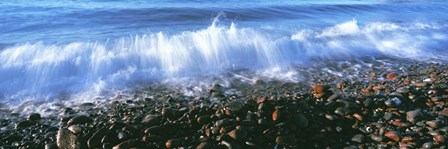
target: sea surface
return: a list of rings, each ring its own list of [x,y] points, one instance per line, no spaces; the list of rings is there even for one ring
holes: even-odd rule
[[[203,78],[225,78],[223,74],[237,74],[242,70],[254,72],[242,78],[270,78],[288,81],[303,81],[303,77],[294,69],[298,67],[311,67],[318,63],[324,64],[345,62],[351,64],[356,61],[369,67],[369,62],[386,59],[396,65],[409,61],[446,63],[448,59],[448,1],[398,0],[279,0],[272,1],[258,0],[218,0],[214,1],[196,0],[13,0],[0,0],[0,108],[23,107],[19,110],[26,110],[23,105],[39,105],[50,102],[68,101],[73,103],[88,101],[95,97],[104,96],[143,85],[165,83],[184,85],[211,83],[215,80]]]

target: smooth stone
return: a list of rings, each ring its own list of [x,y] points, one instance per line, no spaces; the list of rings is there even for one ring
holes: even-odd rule
[[[149,114],[145,116],[141,122],[141,123],[146,125],[147,126],[153,126],[159,124],[160,120],[160,118],[156,115]]]
[[[135,147],[142,147],[144,146],[144,142],[140,141],[139,141],[136,139],[133,139],[129,140],[122,142],[117,145],[114,146],[113,149],[129,149]]]
[[[27,128],[31,126],[35,125],[35,123],[31,121],[27,120],[23,121],[21,121],[17,123],[16,124],[15,128],[18,129],[22,129]]]
[[[239,149],[242,147],[237,143],[236,143],[229,141],[221,141],[221,144],[225,146],[226,147],[228,148],[226,149]]]
[[[412,123],[415,123],[423,118],[423,114],[421,109],[417,109],[415,110],[406,112],[406,120]]]
[[[432,138],[434,138],[434,140],[440,143],[445,143],[446,141],[446,136],[444,135],[436,135]]]
[[[427,142],[422,145],[422,149],[433,149],[434,147],[434,143],[432,142]]]
[[[79,140],[78,142],[78,137],[72,133],[67,129],[63,128],[62,128],[58,131],[57,138],[57,146],[61,149],[80,149],[81,147]]]
[[[372,135],[371,138],[372,140],[378,142],[382,142],[384,139],[384,137],[375,135]]]
[[[235,101],[230,103],[229,103],[227,107],[230,108],[228,109],[234,112],[237,112],[241,110],[243,108],[243,104],[239,102]]]
[[[350,111],[346,108],[342,107],[338,107],[334,112],[336,114],[342,116],[346,116],[349,112]]]
[[[81,132],[82,132],[83,128],[78,125],[70,125],[72,126],[68,127],[68,131],[69,129],[73,134],[77,134]]]
[[[439,128],[443,126],[444,125],[442,121],[440,120],[434,120],[430,121],[427,121],[426,124],[427,125],[432,128]]]
[[[296,119],[296,123],[299,127],[304,128],[308,127],[309,123],[309,120],[304,116],[306,115],[300,114],[299,114]]]
[[[366,137],[362,134],[358,134],[354,136],[350,139],[355,142],[360,143],[364,142],[365,138]]]
[[[92,123],[93,121],[93,119],[89,117],[84,115],[79,115],[81,116],[77,116],[70,119],[67,123],[67,125],[81,124]]]
[[[36,121],[41,119],[41,115],[38,113],[32,113],[28,116],[28,120],[32,121]]]
[[[54,143],[48,143],[45,145],[45,149],[58,149],[58,146]]]
[[[394,131],[390,131],[386,133],[385,132],[385,137],[386,137],[396,142],[399,142],[401,138],[400,134],[398,132]]]
[[[389,112],[385,112],[383,116],[383,117],[386,121],[390,120],[393,116],[393,114]]]
[[[202,142],[195,148],[198,149],[208,149],[212,148],[212,145],[210,143],[206,142]]]
[[[101,139],[107,134],[109,129],[105,128],[101,128],[95,132],[87,141],[87,144],[89,148],[101,148]]]
[[[166,148],[176,148],[180,146],[181,144],[181,140],[179,139],[169,139],[171,140],[167,140],[165,144]]]
[[[242,129],[237,129],[239,128],[235,129],[229,132],[228,135],[235,140],[240,141],[246,139],[246,138],[248,135],[247,131],[246,131]]]
[[[208,115],[203,115],[205,116],[201,116],[197,118],[197,122],[202,125],[207,124],[211,122],[211,117]]]

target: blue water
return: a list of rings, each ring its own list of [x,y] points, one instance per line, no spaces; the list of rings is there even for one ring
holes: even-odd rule
[[[25,101],[47,101],[62,93],[71,93],[76,94],[89,91],[89,95],[100,94],[106,90],[131,88],[140,82],[171,80],[184,77],[199,78],[204,74],[218,75],[222,73],[242,68],[257,71],[276,69],[288,69],[292,65],[307,66],[310,61],[317,58],[326,61],[342,61],[347,58],[354,59],[365,57],[388,57],[394,59],[408,59],[422,61],[446,62],[448,55],[448,1],[390,0],[326,0],[322,1],[310,0],[280,0],[274,1],[252,0],[239,1],[165,0],[150,1],[142,0],[43,0],[39,1],[21,0],[1,0],[0,5],[0,83],[1,103],[11,106],[17,105]]]

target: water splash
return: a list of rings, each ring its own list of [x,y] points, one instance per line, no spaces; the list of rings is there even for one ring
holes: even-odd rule
[[[76,42],[63,44],[26,43],[3,49],[0,53],[0,91],[4,96],[2,102],[12,105],[26,101],[33,100],[41,101],[50,100],[66,93],[84,93],[88,91],[89,97],[82,96],[78,98],[88,98],[105,93],[112,90],[126,89],[150,81],[156,81],[186,77],[199,78],[204,75],[218,75],[222,73],[242,69],[260,71],[259,75],[271,76],[275,77],[284,74],[282,78],[289,80],[296,79],[299,73],[280,71],[287,70],[292,65],[298,65],[306,67],[315,58],[327,61],[378,55],[406,58],[418,60],[447,60],[447,54],[433,47],[443,47],[447,40],[445,30],[446,26],[419,23],[405,24],[398,24],[383,22],[360,24],[354,20],[319,29],[300,28],[286,33],[279,33],[277,29],[241,28],[232,22],[229,26],[220,25],[218,16],[208,28],[195,31],[188,31],[175,34],[169,34],[161,32],[123,38],[101,42]]]

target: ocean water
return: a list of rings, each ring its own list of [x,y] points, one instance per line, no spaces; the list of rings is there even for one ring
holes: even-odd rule
[[[132,89],[137,86],[165,82],[177,82],[186,83],[179,80],[191,80],[199,82],[206,76],[216,76],[243,69],[252,71],[257,75],[287,80],[300,81],[300,73],[294,72],[294,66],[307,67],[317,61],[328,63],[344,62],[348,59],[368,59],[387,58],[399,61],[403,59],[417,61],[446,63],[448,56],[448,2],[443,0],[438,1],[408,0],[281,0],[274,1],[254,0],[237,1],[231,0],[204,1],[200,0],[45,0],[38,1],[22,0],[1,0],[0,8],[0,105],[5,108],[59,101],[62,95],[69,95],[69,102],[87,101],[96,96],[102,96],[113,91]]]

